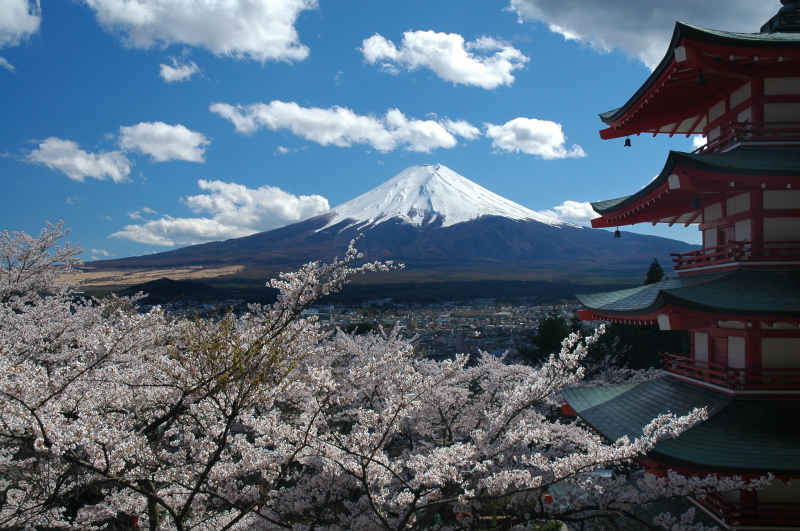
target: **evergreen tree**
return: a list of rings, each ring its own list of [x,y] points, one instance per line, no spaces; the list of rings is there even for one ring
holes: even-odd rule
[[[654,258],[653,262],[650,264],[644,284],[647,285],[659,282],[663,279],[665,275],[662,266],[658,263],[657,259]]]
[[[563,339],[570,334],[581,330],[582,324],[579,318],[574,313],[568,320],[553,308],[548,313],[540,312],[537,330],[529,332],[525,335],[526,344],[516,346],[522,359],[527,363],[534,365],[546,359],[551,353],[558,352],[561,348]]]

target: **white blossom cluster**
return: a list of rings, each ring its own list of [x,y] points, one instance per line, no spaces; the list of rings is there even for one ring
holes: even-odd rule
[[[535,369],[485,355],[472,367],[463,357],[439,363],[418,357],[411,343],[392,335],[353,336],[323,333],[313,319],[302,319],[299,314],[319,297],[341,288],[352,275],[394,267],[380,262],[352,267],[360,257],[351,245],[345,258],[328,265],[313,263],[270,283],[281,292],[275,305],[252,307],[246,316],[225,315],[207,320],[173,317],[159,310],[138,314],[131,299],[88,300],[77,298],[61,276],[79,266],[80,247],[54,245],[66,233],[60,225],[49,225],[38,238],[4,232],[0,238],[0,528],[202,530],[241,529],[476,529],[491,520],[504,528],[530,529],[548,521],[580,522],[602,515],[631,514],[636,506],[655,500],[741,487],[742,481],[716,478],[648,478],[634,485],[619,479],[603,479],[587,474],[598,467],[626,462],[650,450],[663,437],[673,437],[705,416],[700,410],[680,419],[665,415],[654,420],[639,438],[608,443],[578,423],[550,418],[554,393],[582,379],[581,359],[601,331],[581,342],[578,335],[565,339],[562,351]],[[695,529],[690,519],[662,517],[654,524],[666,529]]]

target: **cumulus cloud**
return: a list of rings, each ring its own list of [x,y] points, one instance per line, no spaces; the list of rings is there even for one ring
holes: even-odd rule
[[[29,162],[43,165],[51,169],[62,172],[72,179],[81,182],[88,177],[102,180],[109,178],[115,182],[121,182],[126,180],[130,172],[131,162],[119,151],[92,153],[80,149],[78,144],[73,141],[50,137],[39,144],[38,148],[30,152],[25,158]]]
[[[153,162],[161,162],[173,160],[181,160],[193,162],[204,162],[205,147],[211,142],[201,133],[192,131],[182,125],[171,125],[161,122],[145,122],[132,126],[120,128],[119,145],[126,150],[134,150],[151,156]]]
[[[160,64],[160,75],[166,83],[181,82],[189,80],[193,75],[200,72],[199,68],[192,60],[188,63],[183,63],[174,58],[171,58],[172,66],[165,64]]]
[[[467,122],[462,120],[457,121],[453,121],[445,117],[441,122],[445,129],[454,135],[462,137],[469,140],[472,140],[481,136],[481,130]]]
[[[390,152],[402,146],[409,151],[428,152],[438,148],[451,148],[457,145],[456,135],[469,139],[476,137],[474,127],[463,121],[456,122],[446,119],[438,121],[410,119],[397,109],[391,109],[382,117],[359,115],[346,108],[336,106],[328,109],[302,107],[293,102],[272,101],[268,104],[260,103],[246,106],[215,103],[210,106],[211,111],[232,122],[239,133],[250,134],[262,128],[273,130],[288,129],[294,134],[324,146],[331,145],[346,147],[356,144],[367,144],[382,152]]]
[[[41,11],[39,0],[0,0],[0,49],[19,45],[22,41],[38,31],[41,21]],[[4,58],[0,56],[0,67],[11,72],[15,71],[15,67]]]
[[[421,68],[430,68],[439,78],[457,84],[472,85],[487,89],[493,89],[501,85],[511,85],[514,81],[513,71],[522,67],[530,59],[513,47],[489,37],[483,37],[467,43],[461,35],[455,34],[438,33],[433,31],[407,31],[404,36],[399,48],[378,33],[363,41],[361,50],[366,61],[372,64],[379,63],[384,71],[397,74],[402,68],[411,71]]]
[[[585,153],[579,145],[574,145],[569,149],[565,148],[566,137],[563,133],[561,125],[554,122],[520,117],[512,120],[502,125],[485,124],[486,136],[492,139],[492,145],[497,151],[518,152],[535,155],[547,160],[555,159],[584,157]]]
[[[201,243],[250,235],[254,233],[273,229],[324,213],[330,208],[327,200],[320,195],[296,196],[275,187],[267,186],[251,189],[237,183],[227,183],[217,180],[213,181],[199,180],[199,187],[209,193],[184,198],[183,202],[197,214],[205,214],[211,217],[177,218],[167,216],[141,224],[125,226],[123,230],[110,235],[152,245],[169,246]]]
[[[39,0],[0,0],[0,41],[0,48],[19,45],[22,40],[27,38],[38,30],[41,22],[41,11]]]
[[[584,225],[590,225],[590,220],[600,216],[592,208],[590,203],[586,202],[578,202],[570,200],[566,200],[560,205],[554,207],[551,210],[539,211],[540,214],[559,220]]]
[[[659,2],[636,0],[605,0],[601,2],[573,2],[561,0],[510,0],[510,8],[523,19],[540,21],[546,24],[551,31],[562,35],[567,39],[579,41],[599,51],[607,52],[617,48],[652,69],[657,65],[666,51],[676,20],[716,29],[745,32],[757,32],[762,24],[778,11],[779,3],[748,0],[674,0],[667,2]]]
[[[40,143],[38,149],[34,149],[24,157],[27,162],[40,164],[57,171],[61,171],[73,180],[82,181],[88,177],[102,180],[109,178],[115,182],[125,181],[130,173],[132,163],[122,151],[90,153],[82,149],[73,141],[50,137]],[[190,130],[181,125],[172,126],[161,122],[141,123],[134,126],[120,128],[119,144],[123,151],[136,151],[150,156],[152,161],[159,162],[174,160],[182,160],[194,162],[204,162],[205,147],[211,142],[203,135]]]
[[[295,25],[300,12],[317,8],[317,0],[289,0],[275,1],[253,0],[221,1],[193,0],[84,0],[96,13],[98,21],[107,31],[120,34],[127,45],[141,48],[178,43],[204,48],[217,55],[252,59],[263,62],[270,60],[293,61],[306,59],[310,50],[300,42]]]

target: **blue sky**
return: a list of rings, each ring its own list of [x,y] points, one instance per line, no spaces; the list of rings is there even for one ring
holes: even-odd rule
[[[0,0],[0,177],[6,200],[0,214],[0,229],[37,233],[46,221],[64,220],[72,241],[83,244],[86,260],[148,254],[195,243],[241,236],[299,221],[360,195],[412,165],[441,163],[483,186],[526,207],[586,224],[588,202],[628,195],[643,186],[661,170],[669,149],[690,151],[694,139],[635,137],[632,148],[623,148],[622,140],[601,141],[599,113],[621,106],[642,83],[664,52],[676,19],[718,29],[753,32],[781,7],[778,0],[565,1],[561,0],[55,0]],[[636,225],[628,229],[700,243],[697,230]]]

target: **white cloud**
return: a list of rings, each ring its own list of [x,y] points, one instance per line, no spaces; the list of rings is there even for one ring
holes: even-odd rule
[[[21,41],[38,31],[41,21],[41,8],[38,0],[0,0],[0,48],[19,45]]]
[[[43,165],[51,169],[63,172],[70,178],[81,182],[88,177],[103,180],[110,177],[115,183],[125,181],[130,172],[131,162],[119,151],[92,153],[81,150],[77,142],[51,137],[39,144],[39,148],[30,152],[26,157],[26,161]]]
[[[120,33],[127,45],[144,48],[179,43],[204,48],[217,55],[252,59],[263,62],[270,60],[292,61],[305,59],[309,53],[308,47],[300,43],[295,25],[300,12],[317,8],[317,0],[238,0],[234,1],[184,0],[84,0],[96,13],[97,19],[107,31]]]
[[[472,140],[481,136],[481,130],[467,122],[462,120],[457,121],[453,121],[447,118],[446,118],[441,122],[448,131],[453,134],[469,140]]]
[[[486,136],[493,139],[491,144],[495,149],[510,152],[521,152],[538,156],[546,160],[555,159],[584,157],[585,153],[579,145],[573,145],[571,149],[567,149],[564,145],[566,141],[561,125],[555,122],[520,117],[510,121],[503,125],[485,124]]]
[[[92,260],[100,260],[105,258],[109,258],[115,256],[114,254],[108,251],[100,249],[90,249],[90,256]]]
[[[142,213],[154,215],[158,213],[156,211],[148,207],[145,207],[138,210],[129,212],[126,215],[132,219],[138,220],[143,218]]]
[[[707,144],[707,138],[701,135],[692,135],[692,148],[695,149],[699,148]]]
[[[522,67],[529,59],[518,50],[509,45],[488,37],[482,37],[474,41],[466,43],[462,35],[441,33],[430,31],[405,31],[399,50],[392,42],[377,34],[363,41],[361,50],[366,61],[372,64],[380,63],[383,70],[393,73],[398,73],[401,67],[411,71],[421,68],[428,68],[442,79],[458,84],[472,85],[487,89],[493,89],[501,85],[511,85],[514,81],[513,71]]]
[[[171,125],[161,122],[148,123],[144,122],[133,126],[120,128],[120,147],[126,150],[136,150],[151,156],[153,162],[161,162],[173,160],[181,160],[193,162],[204,162],[205,147],[211,142],[201,133],[192,131],[182,125]]]
[[[182,201],[196,213],[208,215],[212,217],[176,218],[169,216],[137,225],[126,225],[123,230],[110,235],[152,245],[167,246],[200,243],[245,236],[258,232],[274,229],[324,213],[330,208],[327,200],[320,195],[296,196],[272,186],[262,186],[254,190],[235,183],[199,180],[199,186],[210,193],[186,198]]]
[[[41,8],[38,0],[0,0],[0,49],[19,45],[22,41],[38,31],[41,21]],[[15,67],[4,58],[0,56],[0,67],[14,73]]]
[[[382,152],[389,152],[401,146],[410,151],[429,152],[438,148],[452,148],[458,144],[454,134],[470,139],[475,136],[467,122],[459,122],[409,119],[399,110],[391,109],[382,117],[359,115],[348,109],[338,106],[327,109],[302,107],[293,102],[272,101],[268,104],[260,103],[247,106],[234,106],[223,103],[215,103],[210,106],[211,111],[231,121],[238,132],[246,134],[252,133],[263,127],[273,130],[287,129],[296,135],[325,146],[330,145],[345,147],[355,144],[367,144]]]
[[[590,225],[591,220],[600,216],[592,208],[590,203],[586,202],[578,202],[570,200],[566,200],[560,205],[556,206],[551,210],[539,211],[540,214],[559,220],[584,225]]]
[[[521,18],[542,21],[553,31],[569,39],[585,43],[595,50],[606,52],[617,49],[640,61],[650,68],[654,68],[665,54],[676,20],[711,28],[731,31],[758,32],[761,25],[779,10],[778,1],[728,0],[673,0],[666,2],[638,0],[605,0],[601,2],[584,2],[557,0],[510,0],[510,9],[516,11]]]
[[[188,63],[180,63],[176,58],[171,58],[172,66],[165,64],[160,64],[160,75],[166,83],[179,82],[187,81],[189,79],[195,74],[200,72],[199,68],[192,60]]]

